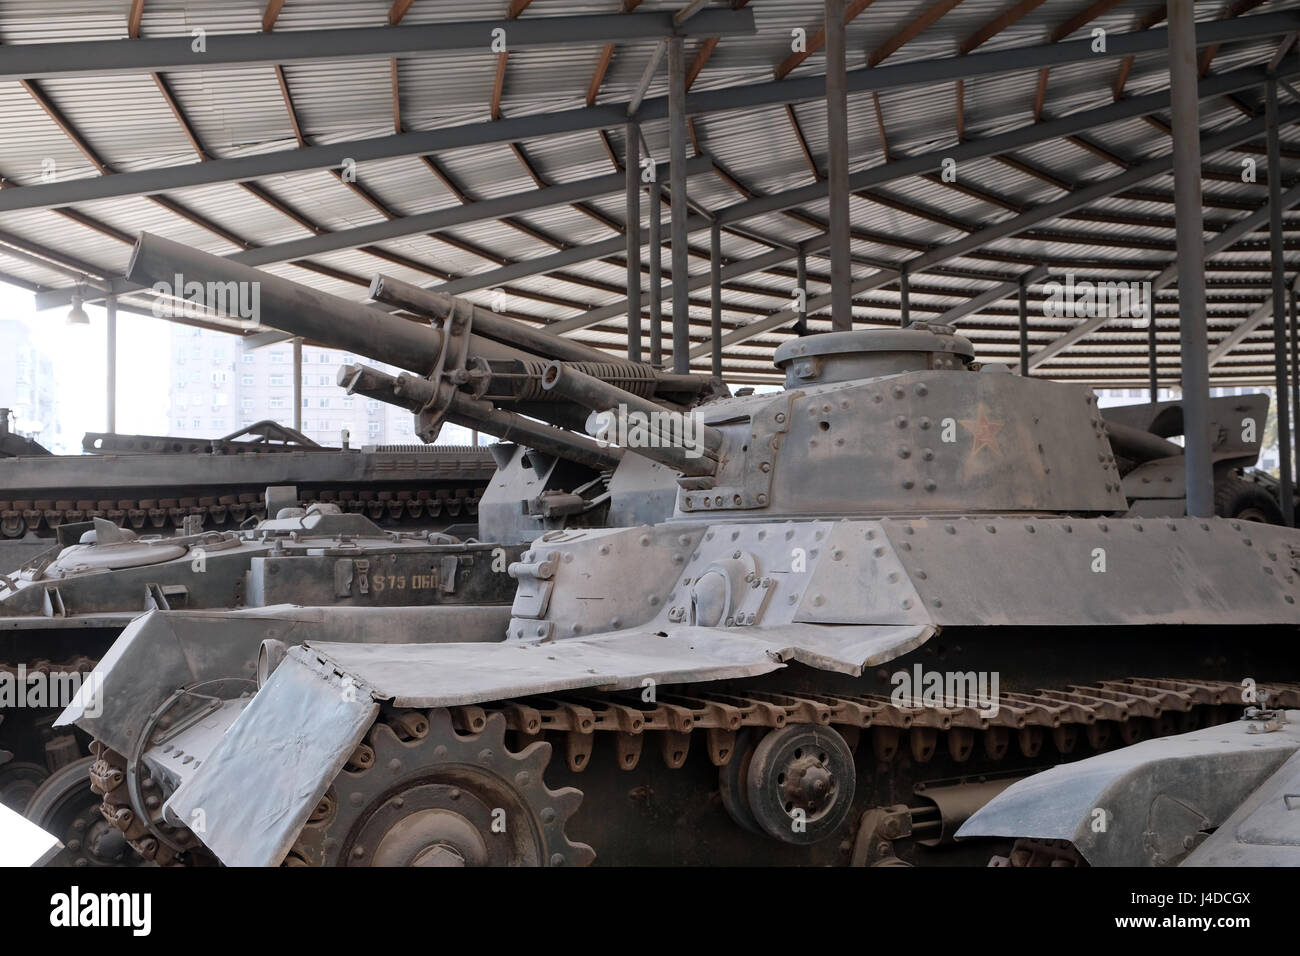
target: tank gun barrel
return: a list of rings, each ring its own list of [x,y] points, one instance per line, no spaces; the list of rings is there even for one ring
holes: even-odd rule
[[[600,470],[616,467],[622,456],[621,449],[603,446],[588,437],[563,430],[493,406],[458,392],[453,395],[446,419],[454,424],[488,433],[503,441],[513,441],[537,450]],[[405,373],[395,376],[362,365],[348,365],[340,368],[337,382],[351,394],[358,394],[419,413],[434,398],[435,388],[428,380]]]

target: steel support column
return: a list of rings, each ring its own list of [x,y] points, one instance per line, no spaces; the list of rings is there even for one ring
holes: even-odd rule
[[[114,434],[117,429],[116,407],[117,353],[117,303],[116,296],[108,296],[105,302],[106,321],[106,375],[107,431]]]
[[[1270,218],[1270,242],[1272,265],[1273,336],[1275,372],[1275,395],[1279,451],[1280,503],[1287,525],[1294,524],[1293,470],[1291,456],[1292,440],[1290,424],[1286,332],[1287,327],[1285,269],[1282,226],[1281,171],[1278,114],[1277,79],[1271,76],[1266,88],[1267,153]]]
[[[629,361],[640,362],[642,358],[641,312],[640,223],[640,187],[639,178],[640,156],[640,130],[634,122],[628,122],[625,126],[626,219],[627,333],[627,352]],[[652,218],[658,217],[659,210],[653,207],[650,211]]]
[[[900,327],[905,327],[909,325],[910,321],[910,285],[907,268],[905,266],[900,272],[899,287],[900,285],[900,310],[899,323]]]
[[[1158,345],[1154,298],[1153,294],[1147,333],[1148,357],[1149,402],[1154,403],[1159,400],[1158,363]]]
[[[831,314],[833,331],[846,331],[852,328],[849,198],[845,0],[825,0],[824,9],[827,125],[829,154],[828,165],[830,255],[831,262]]]
[[[722,294],[721,229],[720,224],[715,221],[711,229],[711,252],[710,256],[711,274],[711,320],[712,374],[716,377],[722,377],[722,351],[721,347],[722,325],[721,319],[722,305]]]
[[[689,214],[684,171],[686,153],[685,64],[681,37],[674,37],[667,40],[669,59],[670,164],[678,160],[681,168],[670,171],[671,226],[671,255],[673,283],[672,312],[674,373],[689,373],[689,326],[688,257],[686,221]]]
[[[651,344],[651,365],[658,369],[663,366],[662,345],[662,242],[660,214],[662,206],[662,190],[657,177],[649,185],[649,208],[651,212],[649,219],[649,305]]]
[[[1297,294],[1294,282],[1288,289],[1291,347],[1291,373],[1292,445],[1293,457],[1300,457],[1300,425],[1297,421],[1300,416],[1300,335],[1298,335]]]
[[[795,328],[796,335],[803,336],[808,334],[807,321],[807,305],[808,297],[807,274],[807,255],[802,246],[798,250],[796,267],[797,277],[796,299],[800,312]]]
[[[1020,372],[1022,377],[1030,377],[1028,342],[1027,282],[1022,278],[1018,285],[1019,354]]]
[[[1183,410],[1185,439],[1186,506],[1189,516],[1206,517],[1214,515],[1214,493],[1209,448],[1209,377],[1204,285],[1204,247],[1196,44],[1193,0],[1169,0],[1168,15],[1170,89],[1175,205]]]
[[[293,401],[294,405],[293,426],[296,430],[302,431],[302,395],[303,375],[302,358],[303,338],[293,338],[292,343],[293,383]]]

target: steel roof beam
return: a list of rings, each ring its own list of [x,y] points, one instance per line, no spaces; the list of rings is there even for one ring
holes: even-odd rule
[[[495,198],[420,214],[241,251],[225,257],[235,262],[254,267],[281,262],[290,262],[327,252],[353,248],[414,234],[430,233],[486,218],[495,219],[520,213],[621,191],[624,186],[624,175],[620,172]],[[693,175],[711,171],[712,165],[708,157],[696,157],[687,161],[686,174]],[[139,288],[120,277],[112,280],[110,292],[124,295]],[[53,307],[64,290],[55,290],[38,296],[38,308]],[[667,164],[660,164],[655,174],[661,176],[667,174]]]
[[[429,53],[488,50],[495,30],[504,30],[511,50],[545,46],[630,42],[674,36],[750,36],[756,32],[753,11],[715,8],[701,11],[682,24],[675,23],[671,11],[628,14],[598,14],[443,22],[404,26],[206,35],[206,51],[197,54],[192,48],[195,39],[189,35],[125,40],[81,41],[6,45],[0,49],[0,80],[56,78],[65,76],[194,71],[328,59],[340,61],[413,56]]]
[[[1204,247],[1204,255],[1207,260],[1231,247],[1268,221],[1271,207],[1266,204],[1254,212],[1240,219],[1206,243]],[[1106,323],[1108,317],[1098,316],[1088,319],[1031,355],[1029,365],[1034,368],[1098,329]],[[1169,265],[1152,280],[1153,295],[1172,284],[1177,279],[1177,261]],[[1300,186],[1296,186],[1284,193],[1281,201],[1284,209],[1288,209],[1300,202]]]
[[[547,333],[558,334],[584,329],[620,315],[626,313],[626,301],[620,301],[609,305],[597,308],[571,318],[549,324],[546,328]],[[728,281],[781,264],[795,258],[796,253],[785,249],[777,249],[754,258],[735,261],[725,264],[722,269],[722,280]],[[707,272],[688,277],[687,291],[698,291],[709,286],[711,278]],[[671,298],[673,286],[669,284],[661,287],[661,302]],[[784,294],[773,290],[771,295],[785,298]],[[709,228],[709,221],[703,221],[699,228]]]
[[[1057,200],[1031,208],[1024,213],[932,250],[903,263],[909,274],[918,273],[953,258],[969,254],[994,241],[1015,235],[1043,221],[1052,219],[1160,175],[1170,173],[1173,161],[1170,155],[1145,161],[1114,177],[1088,184]],[[1265,129],[1264,118],[1258,118],[1203,138],[1201,144],[1203,154],[1211,154],[1260,135]],[[734,329],[722,338],[724,346],[740,342],[794,321],[798,316],[791,310],[784,310]],[[873,290],[898,281],[899,273],[893,270],[883,270],[873,275],[852,283],[854,294]],[[1300,121],[1300,107],[1290,107],[1279,119],[1287,125]],[[809,301],[808,311],[811,315],[819,306]]]
[[[117,174],[109,178],[99,177],[25,186],[0,192],[0,212],[32,208],[48,208],[95,200],[148,194],[222,182],[231,182],[339,166],[345,157],[361,162],[435,153],[439,151],[622,126],[628,118],[625,104],[608,104],[352,141]],[[1131,48],[1143,53],[1164,48],[1164,30],[1108,36],[1106,53],[1092,53],[1090,40],[981,53],[849,71],[849,93],[931,85],[957,78],[1022,71],[1048,61],[1054,65],[1121,55]],[[738,86],[687,94],[686,113],[693,114],[782,104],[825,97],[825,77],[817,76]],[[1300,29],[1300,10],[1198,24],[1198,42],[1205,44],[1254,40]],[[1202,96],[1220,95],[1265,83],[1265,70],[1258,68],[1232,71],[1202,80]],[[1158,93],[1113,104],[1115,120],[1168,108],[1168,95]],[[1061,120],[1029,125],[1016,132],[1019,147],[1067,134],[1050,129]],[[645,101],[633,118],[639,121],[668,118],[666,96]],[[945,152],[960,162],[966,143]],[[1300,71],[1300,65],[1285,67],[1287,75]],[[513,30],[533,20],[511,21]],[[411,27],[385,30],[398,34]],[[697,26],[704,12],[689,22]],[[642,16],[621,14],[618,19]]]
[[[1272,300],[1265,302],[1247,317],[1210,351],[1208,363],[1211,369],[1251,333],[1271,317],[1273,309]],[[1268,358],[1271,367],[1273,357],[1270,350]]]
[[[1048,271],[1046,267],[1038,267],[1026,273],[1020,278],[994,287],[980,294],[968,301],[945,312],[933,320],[937,324],[954,325],[961,319],[979,311],[986,306],[1010,296],[1018,294],[1022,287],[1034,284],[1046,277]]]
[[[893,161],[850,175],[850,188],[857,192],[914,174],[919,171],[938,168],[943,159],[960,153],[962,161],[982,158],[1025,145],[1021,129],[1007,133],[967,142],[955,147]],[[1033,129],[1052,138],[1068,135],[1068,131],[1088,129],[1160,108],[1160,101],[1167,105],[1168,97],[1159,93],[1037,124]],[[719,214],[720,221],[728,223],[787,208],[825,196],[827,186],[823,181],[806,187],[743,201],[724,208]],[[560,265],[578,261],[579,250],[585,249],[587,260],[613,254],[613,239],[606,243],[593,244],[508,266],[510,279],[542,273]],[[625,310],[625,301],[598,308],[547,327],[550,332],[563,333],[595,325]],[[829,235],[823,234],[800,243],[805,253],[817,253],[829,247]],[[709,228],[710,222],[702,217],[692,217],[687,224],[688,231],[695,232]],[[778,263],[795,259],[796,251],[791,250],[778,260],[770,254],[749,261]],[[1205,80],[1205,97],[1218,95],[1214,82]],[[1251,68],[1253,82],[1264,83],[1263,72]],[[693,289],[705,287],[708,276],[695,277]],[[724,278],[741,274],[729,266],[724,268]],[[1250,229],[1229,237],[1233,243]],[[671,286],[663,286],[664,295],[670,295]],[[468,277],[457,282],[469,282],[479,277]],[[557,266],[547,264],[552,258],[557,259]]]

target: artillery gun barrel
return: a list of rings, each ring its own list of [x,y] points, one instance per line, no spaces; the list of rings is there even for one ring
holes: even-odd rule
[[[257,315],[251,317],[258,323],[425,375],[434,367],[442,347],[442,332],[336,296],[330,295],[272,274],[147,233],[140,233],[126,275],[129,281],[146,286],[164,285],[181,298],[185,283],[200,282],[205,289],[221,285],[225,294],[247,282],[247,289],[256,290]],[[488,359],[520,359],[527,354],[488,339],[472,342],[472,352]]]
[[[611,356],[599,350],[511,319],[452,295],[429,290],[388,276],[375,275],[368,292],[374,300],[430,318],[448,320],[456,310],[468,310],[472,316],[471,328],[482,336],[529,351],[552,360],[583,362],[611,363]]]
[[[635,452],[690,476],[703,476],[716,474],[723,437],[720,431],[693,418],[691,412],[676,412],[587,374],[577,367],[553,361],[545,369],[542,379],[543,387],[597,413],[617,410],[621,416],[634,414],[642,417],[638,425],[650,440],[635,447]],[[674,420],[679,422],[676,436],[672,433]],[[699,431],[692,437],[687,431]]]
[[[246,316],[262,324],[424,376],[433,371],[443,350],[444,332],[439,329],[395,316],[376,308],[325,293],[273,274],[148,233],[140,233],[125,277],[138,285],[169,288],[179,298],[189,282],[201,285],[206,307],[223,307],[232,299],[240,302],[239,289],[249,290],[242,300],[256,302],[256,315]],[[592,374],[636,387],[639,393],[690,403],[715,387],[711,380],[701,376],[665,374],[643,364],[629,362],[537,330],[477,308],[467,301],[444,296],[433,307],[436,314],[449,316],[452,308],[472,310],[468,352],[472,358],[485,360],[499,383],[520,401],[545,400],[536,384],[545,362],[562,356],[567,360],[584,362]],[[472,332],[477,322],[486,316],[488,333],[519,343],[529,343],[529,350]],[[428,305],[426,291],[407,285],[407,297]],[[377,285],[393,289],[393,280],[382,280]]]
[[[491,434],[503,441],[512,441],[601,471],[616,466],[623,456],[620,449],[602,446],[588,437],[559,429],[492,406],[488,403],[457,392],[453,396],[447,420],[455,424]],[[340,368],[337,382],[351,394],[357,394],[419,412],[434,398],[435,387],[428,380],[407,374],[395,376],[362,365],[348,365]]]
[[[1142,462],[1183,455],[1183,448],[1146,430],[1113,421],[1106,421],[1105,426],[1113,449],[1117,455],[1139,462]]]

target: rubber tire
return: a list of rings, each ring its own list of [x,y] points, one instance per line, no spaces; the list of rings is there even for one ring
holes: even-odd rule
[[[67,764],[47,777],[33,794],[25,808],[24,815],[39,826],[46,826],[54,822],[54,818],[80,789],[90,790],[89,770],[95,758],[87,756]]]
[[[1279,504],[1269,492],[1257,484],[1235,476],[1227,476],[1215,482],[1215,511],[1220,517],[1259,521],[1270,524],[1281,525],[1285,524]],[[1248,517],[1244,515],[1248,510],[1265,517]]]
[[[34,793],[23,814],[31,821],[63,840],[66,822],[68,813],[79,814],[83,806],[100,804],[100,797],[91,790],[89,771],[95,760],[94,756],[86,756],[64,766],[49,776]],[[143,861],[123,840],[122,856],[117,861],[105,861],[91,856],[92,866],[138,866]],[[51,864],[55,866],[71,865],[80,853],[63,849]]]

